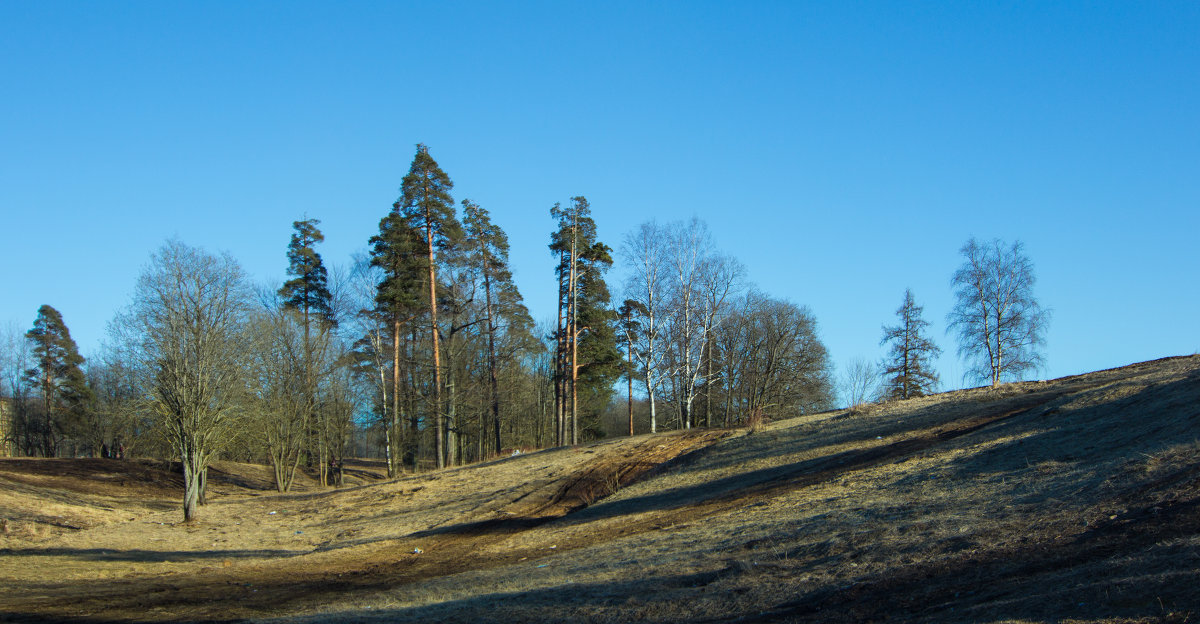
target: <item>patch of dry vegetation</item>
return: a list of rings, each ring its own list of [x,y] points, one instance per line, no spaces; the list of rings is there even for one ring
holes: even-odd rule
[[[173,496],[123,497],[40,483],[0,462],[0,518],[62,517],[74,526],[37,536],[10,531],[1,544],[0,576],[11,589],[2,610],[27,619],[366,621],[871,621],[1192,621],[1200,613],[1200,357],[1168,359],[1059,380],[974,389],[761,425],[752,432],[695,432],[612,440],[585,447],[558,449],[378,484],[280,495],[228,487],[192,526],[179,524]],[[227,472],[250,484],[251,473],[238,467]]]

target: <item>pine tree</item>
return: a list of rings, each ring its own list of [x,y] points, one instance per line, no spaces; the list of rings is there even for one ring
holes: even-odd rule
[[[590,424],[584,424],[588,435],[600,435],[596,421],[600,410],[606,407],[622,366],[620,353],[616,346],[616,314],[609,305],[610,295],[602,274],[612,265],[611,248],[596,240],[596,228],[587,199],[577,195],[566,210],[556,203],[550,213],[558,222],[558,229],[552,233],[550,248],[560,258],[555,270],[559,279],[559,320],[556,335],[556,417],[558,425],[558,443],[578,443],[580,436],[580,401]]]
[[[297,313],[303,329],[301,380],[304,394],[302,420],[316,425],[313,437],[317,452],[318,471],[322,485],[328,485],[326,453],[327,445],[322,434],[326,428],[314,422],[317,412],[317,400],[316,391],[319,381],[315,370],[313,328],[315,323],[319,339],[337,325],[332,305],[332,296],[328,288],[327,271],[319,254],[314,250],[314,244],[323,242],[324,236],[317,227],[319,220],[307,219],[293,223],[294,231],[289,244],[287,255],[289,262],[288,274],[294,277],[279,289],[284,309]]]
[[[404,424],[401,418],[401,384],[403,375],[401,367],[401,347],[409,329],[408,324],[415,320],[421,308],[421,291],[425,273],[421,233],[400,213],[398,201],[381,221],[379,234],[371,238],[370,264],[383,270],[383,279],[377,285],[374,316],[387,325],[391,336],[391,405],[383,404],[387,424],[389,476],[397,476],[405,454],[416,468],[417,416],[411,413],[407,435],[403,430]]]
[[[905,399],[927,395],[937,387],[938,376],[933,369],[931,360],[942,351],[922,333],[929,323],[922,318],[923,307],[916,304],[911,289],[906,289],[904,304],[896,312],[900,322],[894,327],[883,326],[884,334],[881,344],[891,343],[890,353],[884,363],[884,397],[891,399]]]
[[[502,448],[500,410],[500,399],[496,339],[503,324],[527,331],[531,321],[513,279],[508,264],[509,243],[505,232],[491,221],[488,211],[469,200],[462,201],[466,236],[472,257],[471,261],[478,269],[484,285],[489,385],[489,400],[493,430],[494,451],[498,453]]]
[[[623,373],[627,380],[627,403],[628,431],[630,436],[634,436],[634,422],[632,389],[634,379],[639,376],[634,361],[636,349],[635,344],[639,342],[639,336],[642,332],[642,323],[637,319],[647,316],[646,308],[641,303],[634,299],[626,299],[617,312],[619,327],[625,340],[626,362]]]
[[[33,326],[25,335],[31,344],[33,356],[37,366],[25,372],[26,380],[40,391],[45,413],[40,433],[41,452],[48,458],[57,454],[57,435],[64,425],[63,419],[81,416],[91,398],[91,392],[81,367],[84,361],[59,312],[50,305],[41,305]]]
[[[307,334],[311,316],[316,316],[317,321],[327,327],[335,327],[337,323],[332,308],[332,296],[328,288],[327,271],[319,253],[315,251],[314,245],[324,241],[324,236],[316,226],[321,222],[315,218],[293,222],[294,232],[288,247],[287,257],[289,262],[288,274],[294,278],[284,283],[278,294],[284,298],[283,306],[301,313]]]
[[[433,411],[436,433],[435,450],[438,468],[444,467],[446,459],[445,438],[445,418],[443,410],[440,347],[440,335],[437,316],[436,250],[453,246],[461,236],[461,227],[456,218],[454,205],[450,192],[454,184],[430,155],[427,145],[419,144],[409,172],[402,181],[402,195],[397,205],[410,224],[423,232],[426,246],[428,277],[428,305],[430,328],[430,341],[433,355],[434,387]]]

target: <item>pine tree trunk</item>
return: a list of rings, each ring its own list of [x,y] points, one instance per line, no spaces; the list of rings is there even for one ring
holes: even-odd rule
[[[392,442],[398,451],[403,442],[401,434],[400,409],[400,321],[397,314],[393,319],[393,360],[392,375],[393,379],[392,406],[392,416],[391,420],[393,432]],[[402,471],[398,460],[400,454],[396,453],[393,457],[393,463],[389,468],[392,477],[398,476]]]
[[[447,454],[446,465],[453,466],[459,463],[458,453],[459,447],[456,418],[457,414],[455,402],[456,398],[454,367],[452,361],[448,367],[446,387],[447,393],[447,415],[446,419],[447,439]],[[451,352],[448,345],[448,357]]]
[[[419,423],[420,417],[416,407],[418,387],[415,366],[409,366],[408,382],[409,386],[406,398],[409,417],[408,432],[406,439],[406,453],[411,461],[412,472],[416,473],[419,469],[420,445],[420,430]],[[415,323],[411,329],[409,348],[413,350],[418,343],[418,331]],[[410,358],[414,355],[410,350],[408,354]]]
[[[494,447],[497,454],[501,452],[502,447],[497,365],[495,347],[495,337],[496,327],[494,321],[492,300],[490,284],[490,271],[488,271],[488,261],[485,257],[484,274],[485,300],[488,338],[488,358],[491,412],[494,429]]]
[[[554,377],[555,395],[554,400],[555,422],[555,446],[562,446],[565,442],[564,436],[565,428],[565,400],[566,370],[565,362],[566,352],[566,341],[565,308],[568,301],[564,279],[567,277],[566,272],[560,270],[558,300],[558,313]]]
[[[445,428],[444,417],[442,409],[440,347],[439,330],[437,320],[436,281],[435,263],[432,228],[432,215],[426,209],[426,228],[428,249],[430,310],[430,332],[433,354],[434,378],[434,401],[433,408],[436,432],[435,450],[437,468],[445,468]]]
[[[578,362],[578,291],[577,278],[578,254],[577,247],[578,225],[577,207],[573,213],[570,276],[569,290],[570,294],[570,303],[568,319],[569,335],[571,351],[571,444],[578,445],[578,404],[577,400]]]

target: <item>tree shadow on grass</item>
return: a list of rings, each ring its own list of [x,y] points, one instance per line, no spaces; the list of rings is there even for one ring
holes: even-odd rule
[[[176,562],[252,558],[284,558],[307,554],[312,551],[306,550],[224,550],[202,551],[165,551],[134,549],[130,550],[109,549],[34,548],[25,549],[0,549],[0,557],[59,557],[95,561],[160,562]]]
[[[1057,482],[1059,492],[1091,491],[1118,474],[1130,461],[1143,462],[1174,446],[1195,443],[1200,417],[1200,369],[1183,377],[1163,383],[1144,382],[1144,387],[1118,398],[1088,405],[1085,395],[1067,394],[1022,418],[998,424],[993,437],[1005,440],[979,452],[964,456],[948,465],[955,479],[970,480],[985,475],[1005,474],[1046,484]],[[1062,475],[1028,476],[1044,464],[1047,471],[1055,471],[1055,463],[1065,468]],[[1119,391],[1121,379],[1112,385],[1088,389],[1100,392]],[[1077,398],[1084,398],[1083,405],[1072,405]]]

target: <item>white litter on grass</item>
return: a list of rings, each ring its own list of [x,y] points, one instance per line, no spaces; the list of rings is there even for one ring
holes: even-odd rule
[[[418,555],[423,553],[424,552],[421,548],[417,547],[413,549],[412,554],[416,554]]]
[[[272,511],[268,512],[268,515],[275,515],[278,513],[275,511]]]

